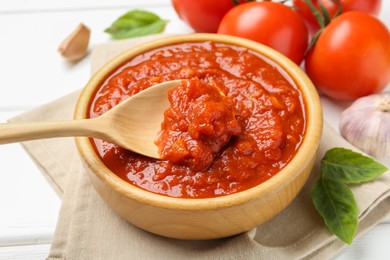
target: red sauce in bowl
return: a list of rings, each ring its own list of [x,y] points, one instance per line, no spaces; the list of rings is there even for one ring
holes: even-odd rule
[[[99,88],[90,107],[90,117],[99,116],[123,100],[157,83],[175,79],[192,79],[183,83],[183,88],[170,92],[171,109],[166,112],[162,130],[157,140],[161,153],[165,159],[159,160],[144,157],[107,142],[94,139],[93,143],[104,164],[122,179],[138,187],[156,193],[173,197],[192,198],[200,198],[215,197],[234,193],[251,188],[267,180],[279,172],[294,156],[302,140],[305,129],[305,116],[301,93],[283,70],[271,61],[248,49],[223,43],[205,42],[193,42],[161,47],[135,57],[114,72]]]

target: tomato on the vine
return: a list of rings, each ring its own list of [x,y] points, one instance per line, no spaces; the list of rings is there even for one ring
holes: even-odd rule
[[[350,11],[361,11],[369,13],[374,15],[378,15],[381,5],[382,0],[338,0],[342,7],[342,13]],[[312,11],[309,7],[305,2],[305,0],[293,0],[292,2],[297,11],[304,19],[306,23],[311,34],[314,34],[320,27],[320,26],[314,15]],[[337,1],[333,0],[310,0],[314,7],[321,13],[322,13],[320,6],[321,5],[326,9],[329,14],[330,18],[334,17],[338,11],[339,7]]]
[[[320,92],[332,98],[340,100],[353,100],[363,96],[382,91],[390,81],[390,35],[389,31],[381,21],[372,15],[359,11],[351,11],[342,14],[333,20],[322,32],[314,46],[308,54],[305,61],[306,72]]]
[[[175,10],[180,18],[193,28],[197,32],[202,32],[213,33],[217,32],[218,25],[223,17],[234,5],[232,0],[171,0]]]
[[[307,29],[303,20],[294,10],[287,6],[280,3],[279,2],[251,2],[238,5],[228,11],[221,21],[218,29],[218,33],[241,37],[256,41],[272,48],[280,52],[298,64],[302,62],[308,43],[308,34]]]

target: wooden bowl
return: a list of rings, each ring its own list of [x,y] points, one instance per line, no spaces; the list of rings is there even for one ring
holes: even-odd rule
[[[193,34],[164,38],[140,45],[125,52],[109,62],[93,76],[82,92],[78,101],[74,118],[78,119],[87,118],[90,101],[97,88],[106,77],[120,65],[134,56],[155,48],[171,44],[194,41],[215,41],[245,47],[261,54],[279,65],[292,79],[301,91],[306,111],[306,131],[301,145],[293,159],[275,176],[263,183],[247,190],[233,194],[214,198],[196,199],[175,198],[156,194],[136,187],[121,179],[107,168],[99,158],[94,149],[89,138],[81,137],[76,138],[77,147],[88,174],[92,183],[105,202],[117,213],[131,223],[140,228],[156,234],[168,237],[182,239],[212,239],[230,236],[244,232],[264,223],[276,215],[288,206],[299,192],[305,183],[312,169],[322,132],[322,111],[320,101],[314,86],[304,72],[294,63],[279,53],[263,45],[239,38],[212,34]]]

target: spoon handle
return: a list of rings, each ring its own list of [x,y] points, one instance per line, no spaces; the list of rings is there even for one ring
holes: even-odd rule
[[[0,126],[0,144],[4,144],[27,141],[41,139],[60,137],[81,136],[92,136],[96,137],[100,135],[97,132],[98,127],[95,124],[95,120],[89,119],[82,119],[84,120],[62,121],[29,122],[1,123]]]

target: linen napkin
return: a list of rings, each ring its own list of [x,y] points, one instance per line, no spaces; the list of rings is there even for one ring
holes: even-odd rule
[[[117,216],[103,201],[94,189],[85,172],[77,153],[73,138],[60,138],[27,142],[23,145],[53,188],[63,200],[57,225],[48,259],[246,259],[326,259],[334,256],[345,244],[329,233],[322,220],[315,210],[310,197],[310,188],[319,175],[319,161],[327,150],[334,147],[343,147],[355,149],[350,145],[325,123],[317,161],[308,182],[295,200],[283,211],[270,221],[249,232],[227,238],[204,241],[188,241],[171,239],[155,235],[139,229]],[[377,223],[390,212],[390,177],[388,172],[373,182],[352,187],[359,207],[359,224],[357,235],[361,234]],[[71,119],[79,93],[76,92],[14,118],[9,121],[55,120]],[[92,53],[92,72],[96,71],[104,63],[117,54],[135,45],[165,35],[159,35],[95,46]]]

